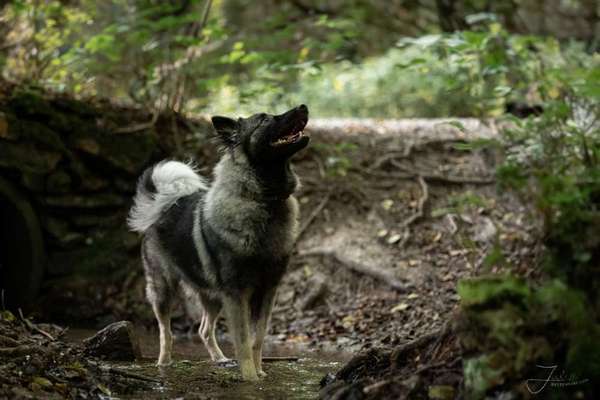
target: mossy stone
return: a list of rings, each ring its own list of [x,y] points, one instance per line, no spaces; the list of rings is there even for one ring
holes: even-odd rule
[[[57,152],[42,149],[32,143],[4,142],[0,147],[0,167],[13,168],[23,172],[40,174],[44,174],[54,171],[61,158],[61,154]]]

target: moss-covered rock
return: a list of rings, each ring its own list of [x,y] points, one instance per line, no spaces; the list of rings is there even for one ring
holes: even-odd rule
[[[0,143],[0,167],[10,168],[30,173],[46,174],[54,171],[62,156],[61,153],[44,149],[33,143],[5,142]]]

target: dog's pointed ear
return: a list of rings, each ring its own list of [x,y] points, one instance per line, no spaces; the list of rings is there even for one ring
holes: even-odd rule
[[[211,119],[214,128],[217,133],[218,137],[227,145],[231,145],[235,142],[234,138],[239,126],[238,121],[227,117],[219,116],[213,116]]]

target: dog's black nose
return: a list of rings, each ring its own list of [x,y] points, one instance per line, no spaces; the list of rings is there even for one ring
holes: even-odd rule
[[[302,104],[296,108],[298,108],[298,110],[304,111],[308,111],[308,109],[306,105]]]

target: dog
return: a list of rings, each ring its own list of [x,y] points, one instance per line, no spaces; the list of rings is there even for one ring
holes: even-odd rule
[[[238,120],[214,115],[211,121],[224,151],[214,170],[211,184],[200,176],[192,165],[174,161],[163,161],[145,170],[139,180],[135,197],[128,219],[130,229],[143,234],[141,254],[146,280],[146,294],[158,322],[160,347],[157,365],[161,366],[171,364],[172,338],[170,323],[171,308],[182,292],[188,306],[198,304],[203,310],[199,334],[212,360],[218,362],[228,362],[215,339],[215,326],[223,308],[243,380],[255,381],[265,374],[262,368],[262,348],[275,298],[277,287],[283,276],[295,243],[298,224],[298,202],[292,195],[300,183],[289,159],[308,145],[310,138],[303,131],[308,121],[308,107],[301,105],[280,115],[258,114]]]

